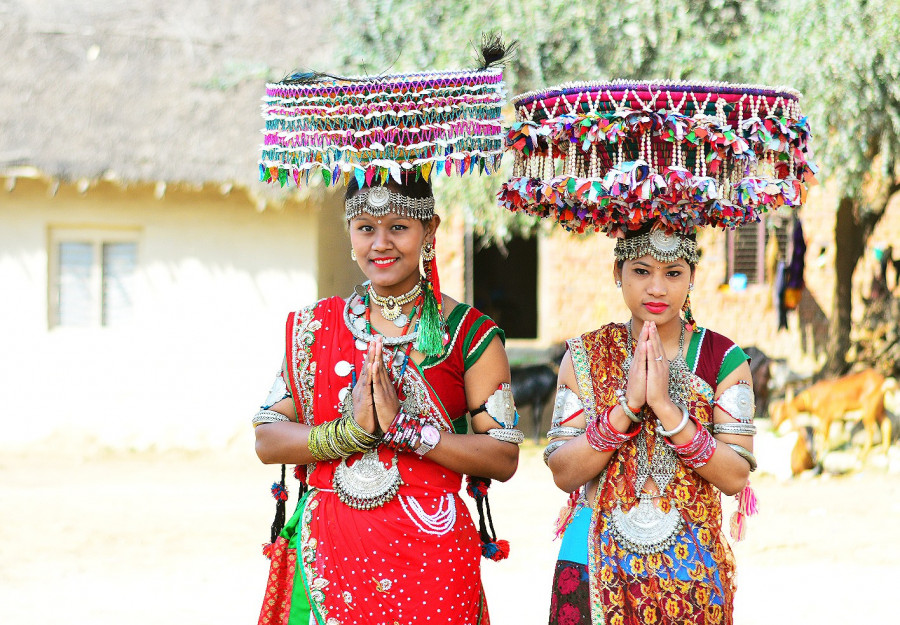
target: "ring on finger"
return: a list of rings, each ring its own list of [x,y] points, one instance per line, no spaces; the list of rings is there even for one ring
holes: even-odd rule
[[[656,361],[661,361],[663,360],[663,356],[659,356],[654,359]]]

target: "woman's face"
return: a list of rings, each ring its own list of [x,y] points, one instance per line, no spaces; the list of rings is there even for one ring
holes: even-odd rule
[[[616,264],[614,268],[615,279],[622,281],[622,293],[626,304],[636,320],[645,321],[654,321],[658,326],[662,326],[680,316],[680,311],[688,294],[693,277],[691,267],[683,258],[669,263],[662,263],[648,254],[638,259],[625,261],[621,268]]]
[[[433,241],[435,231],[439,223],[439,217],[435,216],[429,223],[392,213],[379,217],[375,217],[367,213],[363,213],[350,221],[349,226],[351,245],[355,253],[359,267],[376,288],[381,287],[380,291],[389,290],[406,291],[412,288],[419,279],[419,261],[423,244],[427,241]]]

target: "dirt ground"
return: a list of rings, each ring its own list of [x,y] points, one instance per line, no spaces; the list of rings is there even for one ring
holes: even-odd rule
[[[278,468],[259,465],[249,446],[242,450],[204,454],[93,454],[88,458],[41,451],[0,455],[0,624],[13,625],[36,623],[234,625],[256,622],[268,565],[258,549],[267,536],[274,505],[268,491]],[[736,606],[737,625],[818,624],[896,622],[893,599],[900,579],[900,474],[877,468],[845,477],[815,477],[786,480],[760,474],[754,481],[763,513],[751,521],[749,539],[735,546],[739,587]],[[545,623],[552,569],[558,544],[551,541],[551,528],[565,497],[553,485],[538,448],[525,446],[517,475],[507,484],[495,484],[490,495],[497,532],[512,542],[512,556],[503,563],[483,562],[483,575],[494,625]]]

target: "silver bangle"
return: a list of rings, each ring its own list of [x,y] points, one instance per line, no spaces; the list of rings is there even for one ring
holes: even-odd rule
[[[683,417],[680,423],[672,430],[667,431],[658,423],[656,427],[656,432],[663,437],[671,437],[681,432],[686,426],[689,420],[689,414],[687,408],[679,404],[675,404],[681,409]]]
[[[548,439],[552,440],[564,437],[576,437],[585,433],[585,429],[567,426],[557,426],[550,429],[547,434]]]
[[[258,412],[252,419],[252,423],[254,428],[260,424],[264,423],[281,422],[287,422],[291,420],[288,417],[276,411],[265,409]]]
[[[543,453],[543,459],[545,464],[549,466],[549,458],[551,454],[555,451],[561,446],[568,441],[562,440],[554,440],[549,443],[546,447]]]
[[[753,423],[739,422],[729,422],[725,423],[714,423],[712,429],[712,434],[729,434],[754,436],[757,432],[757,428]]]
[[[493,428],[486,431],[486,434],[499,441],[511,443],[516,445],[520,445],[524,441],[525,437],[524,432],[521,430],[513,428]]]
[[[741,445],[734,444],[730,443],[725,443],[732,449],[746,461],[747,461],[750,467],[751,472],[755,471],[757,467],[757,461],[752,453]]]
[[[633,412],[628,405],[625,391],[621,389],[616,389],[615,393],[619,403],[627,417],[634,423],[640,423],[643,421],[643,417]]]

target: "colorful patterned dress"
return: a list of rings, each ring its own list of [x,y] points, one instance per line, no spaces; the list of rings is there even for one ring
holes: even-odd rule
[[[396,458],[402,481],[398,494],[381,507],[363,511],[344,504],[333,490],[333,478],[340,460],[322,461],[307,466],[308,491],[276,544],[276,549],[297,549],[290,608],[283,614],[272,614],[269,622],[302,625],[414,624],[441,625],[474,625],[490,623],[480,577],[481,542],[467,508],[458,495],[463,476],[414,453],[399,453]],[[352,384],[347,362],[359,370],[366,353],[347,329],[343,316],[345,301],[335,296],[289,315],[287,326],[287,376],[298,414],[310,426],[339,418],[341,403]],[[463,433],[468,430],[464,376],[496,335],[503,339],[502,331],[486,316],[461,303],[447,317],[451,341],[441,357],[429,357],[419,366],[410,361],[402,378],[402,403],[427,415],[430,423],[442,430]],[[379,459],[389,468],[396,452],[379,446]],[[350,466],[361,456],[357,454],[346,461]],[[396,380],[399,370],[394,365],[392,374]]]
[[[675,506],[684,522],[674,544],[658,553],[640,554],[627,551],[618,542],[610,526],[614,508],[620,507],[625,513],[639,502],[634,486],[637,463],[637,446],[642,437],[635,437],[614,453],[602,475],[593,510],[582,493],[565,528],[553,583],[549,624],[570,625],[731,624],[736,568],[722,529],[721,491],[677,460],[674,476],[662,496],[653,501],[665,513]],[[597,408],[616,404],[615,389],[624,388],[627,330],[623,324],[610,324],[568,342],[578,383],[578,393],[585,405],[586,418],[595,417]],[[704,424],[712,423],[715,387],[746,359],[744,352],[725,337],[702,328],[692,334],[685,358],[692,375],[688,410]],[[651,461],[656,437],[655,418],[643,422],[643,437]]]

